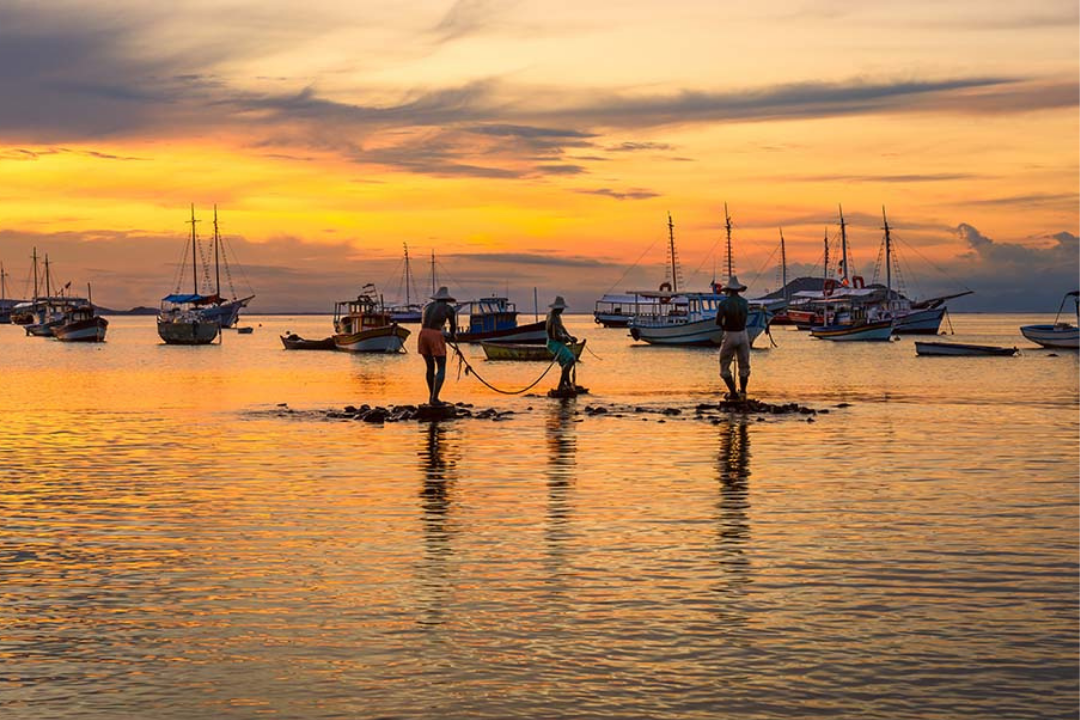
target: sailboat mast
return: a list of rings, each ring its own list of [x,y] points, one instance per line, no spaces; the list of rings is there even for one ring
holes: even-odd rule
[[[824,273],[823,271],[824,280],[828,282],[829,276],[829,250],[828,231],[826,230],[824,241]]]
[[[34,282],[34,298],[37,299],[39,295],[38,259],[36,251],[36,247],[34,247],[32,255]]]
[[[407,243],[403,243],[404,249],[405,284],[406,296],[406,305],[411,304],[411,298],[410,289],[411,279],[410,264]]]
[[[191,236],[192,268],[193,266],[193,294],[198,294],[197,252],[195,224],[196,220],[194,214],[193,203],[191,206],[191,218],[190,222],[192,227]]]
[[[91,309],[93,308],[91,284],[88,282],[87,284],[88,296],[87,300],[89,305]]]
[[[886,274],[886,301],[890,310],[892,306],[891,279],[891,237],[884,206],[882,207],[885,248]]]
[[[781,269],[782,273],[782,284],[785,302],[790,301],[790,296],[788,286],[786,255],[786,248],[784,238],[781,227],[780,230]]]
[[[51,296],[50,264],[48,254],[46,254],[44,259],[45,271],[46,294],[46,298],[50,298]]]
[[[732,224],[728,209],[726,202],[724,205],[725,217],[726,241],[726,261],[727,279],[729,283],[733,275],[733,266],[732,243],[731,234],[732,228]]]
[[[842,206],[839,206],[840,217],[842,260],[843,265],[842,278],[842,285],[849,285],[848,254],[848,249],[846,235],[846,224],[842,212]]]
[[[435,253],[432,248],[431,255],[431,273],[432,295],[436,294],[436,268]]]
[[[673,292],[677,293],[679,289],[678,286],[678,277],[674,236],[673,232],[674,228],[673,221],[670,212],[668,213],[669,219],[668,225],[669,229],[669,240],[672,278],[672,286]]]
[[[219,253],[220,237],[218,228],[217,209],[216,204],[214,206],[214,237],[215,259],[215,280],[216,286],[215,293],[220,300],[220,251]]]
[[[4,270],[3,264],[4,263],[0,262],[0,300],[6,300],[6,273]]]

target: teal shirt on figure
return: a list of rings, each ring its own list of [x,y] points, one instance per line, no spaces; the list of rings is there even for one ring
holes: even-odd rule
[[[732,295],[722,299],[719,304],[715,322],[725,331],[737,332],[745,330],[749,313],[749,304],[745,299],[737,295]]]

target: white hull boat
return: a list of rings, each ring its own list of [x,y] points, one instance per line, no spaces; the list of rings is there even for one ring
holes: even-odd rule
[[[722,343],[724,331],[716,324],[715,310],[703,317],[692,310],[688,317],[635,318],[629,325],[631,337],[650,344],[684,346],[718,346]],[[759,308],[752,308],[749,314],[746,328],[751,345],[766,329],[768,322],[768,315],[766,310]]]
[[[930,309],[915,310],[905,313],[897,313],[894,322],[893,333],[898,334],[929,334],[936,335],[939,331],[942,320],[947,309],[943,306]]]
[[[1066,349],[1080,349],[1080,328],[1066,323],[1058,323],[1051,325],[1032,325],[1020,327],[1020,331],[1025,338],[1045,348]]]
[[[348,334],[337,334],[333,338],[336,349],[350,352],[377,353],[398,353],[403,351],[406,340],[410,334],[409,330],[395,324]]]

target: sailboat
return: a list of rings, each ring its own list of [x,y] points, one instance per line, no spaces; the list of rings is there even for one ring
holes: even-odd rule
[[[413,302],[413,281],[411,271],[410,258],[407,243],[404,243],[404,259],[403,282],[405,289],[405,302],[387,307],[391,320],[397,323],[420,323],[422,319],[422,313],[423,305]],[[432,271],[433,285],[435,272],[434,263],[434,251],[432,251]]]
[[[232,328],[236,326],[240,312],[255,296],[254,294],[239,298],[232,284],[232,275],[227,253],[223,252],[221,247],[222,241],[219,230],[216,204],[214,210],[214,250],[215,292],[202,307],[201,311],[205,319],[216,322],[223,328]],[[221,296],[221,266],[223,260],[232,296],[229,301]]]
[[[14,308],[20,301],[12,299],[7,298],[7,286],[6,282],[9,275],[5,270],[2,262],[0,262],[0,324],[9,324],[13,323],[12,316]]]
[[[45,296],[38,296],[39,288],[37,270],[37,256],[35,247],[33,256],[35,283],[35,296],[28,309],[31,316],[31,321],[23,326],[27,335],[42,337],[55,337],[55,328],[62,324],[66,313],[72,309],[86,303],[85,299],[65,295],[63,289],[54,296],[51,283],[51,266],[47,253],[44,258],[45,274]]]
[[[867,289],[859,276],[849,278],[846,229],[841,207],[840,212],[843,275],[841,281],[842,292],[835,293],[835,285],[831,287],[827,282],[822,294],[827,296],[819,305],[824,315],[824,324],[810,328],[812,337],[834,341],[889,341],[894,333],[894,320],[889,313],[880,313],[878,307],[868,302],[875,290]],[[885,243],[886,265],[891,268],[891,241],[887,221],[885,227]],[[887,275],[885,297],[890,298],[891,292],[891,270]]]
[[[719,291],[719,284],[712,282],[711,292],[681,292],[678,286],[680,276],[674,237],[674,225],[669,213],[669,254],[671,265],[672,283],[659,292],[643,291],[634,294],[647,298],[655,298],[663,305],[668,305],[677,296],[685,301],[685,310],[654,315],[637,315],[628,322],[630,334],[633,339],[656,345],[694,346],[719,346],[723,338],[723,329],[715,322],[720,303],[726,298]],[[750,306],[746,329],[751,344],[767,327],[772,314],[766,307],[755,303]],[[731,239],[731,219],[725,202],[725,224],[727,235],[727,268],[729,281],[734,272]]]
[[[204,314],[204,310],[213,305],[218,298],[216,294],[212,296],[200,294],[198,286],[198,245],[195,226],[197,222],[192,204],[191,209],[191,245],[192,293],[186,294],[179,292],[179,285],[183,279],[184,264],[181,265],[176,292],[164,297],[157,318],[157,328],[159,336],[167,344],[190,345],[203,345],[212,343],[220,334],[221,324],[217,319],[210,319]]]

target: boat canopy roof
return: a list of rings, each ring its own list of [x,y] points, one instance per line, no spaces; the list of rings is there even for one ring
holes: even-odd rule
[[[606,293],[596,302],[600,303],[621,304],[632,304],[638,300],[639,296],[631,293],[629,294],[622,294]]]
[[[211,298],[213,297],[196,294],[170,294],[162,299],[163,302],[168,302],[176,304],[192,303],[195,304],[213,299]]]

